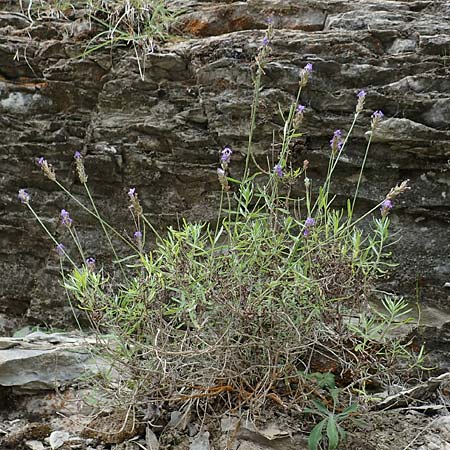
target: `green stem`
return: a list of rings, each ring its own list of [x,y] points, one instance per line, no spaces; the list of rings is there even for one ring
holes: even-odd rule
[[[126,244],[135,251],[138,252],[137,247],[131,242],[125,238],[113,227],[106,222],[102,217],[97,214],[93,212],[87,207],[79,200],[63,185],[57,180],[54,181],[58,186],[64,192],[73,200],[84,210],[94,217],[110,230]]]
[[[369,149],[371,144],[373,135],[373,130],[370,134],[370,136],[366,149],[362,165],[360,171],[358,180],[352,204],[351,211],[351,217],[353,214],[355,205],[360,185],[368,154]]]
[[[72,227],[70,227],[68,228],[73,240],[75,243],[79,252],[83,262],[87,261],[86,260],[86,259],[76,232],[75,227],[72,231]]]
[[[326,179],[323,186],[327,189],[327,192],[329,192],[331,184],[331,181],[332,175],[339,161],[341,155],[346,145],[356,123],[357,119],[359,115],[359,112],[356,112],[351,126],[348,133],[347,134],[334,162],[331,167],[331,169],[327,175]],[[315,210],[319,201],[319,197],[315,202],[313,207],[312,210],[313,211]]]
[[[282,148],[280,156],[280,160],[284,161],[287,157],[287,153],[289,149],[289,145],[292,139],[293,131],[292,126],[298,104],[301,96],[302,87],[301,84],[298,90],[295,101],[291,106],[288,118],[285,123],[283,133],[283,137]]]
[[[65,287],[66,283],[66,279],[63,268],[62,262],[60,259],[60,272],[62,277],[65,293],[67,297],[69,305],[71,309],[73,315],[80,331],[83,331],[80,323],[79,322],[75,309],[73,305],[68,291]]]
[[[118,263],[121,271],[125,279],[127,279],[127,277],[119,258],[114,247],[110,237],[103,222],[103,220],[99,220],[104,233],[112,250],[117,263]],[[97,217],[100,217],[97,208],[86,183],[83,183],[83,187],[84,186],[89,198],[94,210]]]
[[[258,69],[254,85],[254,93],[253,100],[251,108],[251,114],[249,135],[248,139],[247,152],[244,171],[243,180],[246,180],[249,174],[249,164],[250,158],[252,154],[252,148],[254,131],[256,127],[256,122],[257,110],[259,103],[261,83],[261,69]]]
[[[162,239],[160,235],[150,221],[146,218],[144,214],[141,215],[143,216],[141,216],[146,225],[147,225],[159,240],[161,241]]]
[[[38,222],[45,231],[47,234],[56,245],[60,249],[70,262],[72,264],[74,268],[77,268],[77,266],[64,249],[59,247],[60,244],[54,237],[50,232],[36,213],[29,203],[25,203],[34,216]]]

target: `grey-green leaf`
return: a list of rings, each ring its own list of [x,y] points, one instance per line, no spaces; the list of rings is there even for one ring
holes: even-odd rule
[[[334,450],[337,448],[339,441],[339,435],[335,419],[335,417],[331,415],[328,419],[327,424],[327,430],[328,444],[328,450]]]
[[[319,444],[323,437],[322,435],[323,429],[325,425],[326,419],[324,419],[315,426],[311,432],[309,436],[308,443],[308,449],[311,450],[317,450]]]

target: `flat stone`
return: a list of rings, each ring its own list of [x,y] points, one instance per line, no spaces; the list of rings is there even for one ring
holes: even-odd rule
[[[105,363],[94,359],[88,347],[88,341],[82,338],[47,335],[38,338],[39,334],[35,334],[28,338],[0,338],[0,386],[11,387],[17,390],[41,390],[52,389],[69,385],[81,377],[97,372],[105,368]],[[56,343],[61,340],[66,340],[65,343]]]

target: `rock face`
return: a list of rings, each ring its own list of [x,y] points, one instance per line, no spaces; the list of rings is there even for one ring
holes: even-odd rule
[[[51,390],[68,386],[74,383],[79,379],[99,372],[102,368],[106,368],[106,363],[94,358],[88,347],[94,340],[62,334],[47,334],[39,332],[35,332],[24,338],[0,338],[0,389],[9,388],[16,392],[21,392],[45,390]]]
[[[220,149],[227,144],[233,147],[232,175],[238,177],[246,146],[252,89],[252,64],[262,39],[267,16],[272,16],[276,30],[264,79],[255,143],[261,156],[270,150],[273,129],[279,128],[278,103],[284,110],[296,91],[299,71],[308,62],[315,66],[311,82],[303,92],[301,102],[307,106],[303,128],[304,134],[293,149],[296,162],[309,159],[312,180],[323,177],[327,167],[328,143],[334,129],[349,130],[358,89],[368,91],[364,116],[356,126],[332,188],[340,200],[353,191],[364,152],[371,111],[381,108],[387,117],[370,153],[359,200],[360,209],[376,205],[396,183],[409,177],[413,189],[396,202],[392,219],[403,240],[392,249],[400,267],[388,287],[413,295],[417,292],[421,300],[449,307],[449,289],[442,286],[450,280],[450,176],[450,5],[447,1],[317,0],[253,0],[236,2],[178,1],[186,9],[175,28],[185,34],[145,57],[145,80],[140,77],[134,49],[125,47],[95,52],[84,58],[79,58],[92,34],[80,8],[66,12],[68,19],[30,20],[14,2],[3,2],[0,14],[0,156],[1,160],[0,195],[0,327],[7,331],[24,322],[57,325],[68,321],[66,301],[58,285],[59,262],[48,240],[29,212],[16,201],[19,188],[28,188],[34,206],[59,241],[69,244],[68,238],[57,225],[60,208],[70,209],[88,253],[103,264],[110,252],[95,222],[41,174],[35,160],[44,155],[53,165],[60,180],[87,204],[87,196],[75,178],[72,155],[79,150],[85,158],[91,189],[101,212],[120,230],[132,235],[134,226],[127,214],[127,189],[135,185],[148,216],[159,227],[175,222],[179,216],[197,219],[214,219],[220,194],[215,171]]]

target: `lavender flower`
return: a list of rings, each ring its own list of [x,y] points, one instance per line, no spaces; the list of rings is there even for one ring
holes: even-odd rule
[[[279,163],[277,163],[274,167],[273,169],[276,175],[281,178],[284,175],[281,164]]]
[[[52,181],[56,181],[56,176],[51,164],[48,164],[47,159],[46,161],[44,157],[40,157],[37,162],[45,176],[51,180]]]
[[[65,255],[65,246],[61,243],[59,243],[56,247],[55,249],[57,253],[60,257],[64,257]]]
[[[308,237],[309,236],[311,232],[311,228],[313,228],[316,224],[315,218],[309,217],[305,220],[303,234],[304,237]]]
[[[217,171],[218,178],[222,188],[224,191],[228,191],[230,189],[226,175],[225,170],[221,169],[223,168],[218,168]]]
[[[92,257],[88,257],[85,262],[88,269],[88,270],[93,271],[94,271],[96,263],[96,259]]]
[[[226,147],[222,150],[221,155],[221,164],[223,169],[226,170],[228,167],[229,162],[230,164],[232,154],[233,152],[230,147]]]
[[[358,99],[356,107],[356,113],[360,113],[363,110],[366,94],[367,93],[363,90],[362,90],[358,92],[357,97]]]
[[[307,108],[303,105],[298,105],[296,109],[296,112],[293,123],[295,129],[299,128],[303,120],[304,114],[304,110]]]
[[[269,43],[269,39],[266,35],[263,39],[262,44],[264,47],[268,45]]]
[[[138,194],[136,192],[136,188],[130,188],[128,192],[128,195],[130,199],[130,204],[129,208],[133,215],[135,215],[138,217],[142,215],[143,211],[142,206],[141,206],[138,198]]]
[[[377,126],[381,120],[384,116],[384,114],[379,110],[378,110],[374,112],[371,117],[372,118],[371,125],[373,131]]]
[[[302,87],[306,86],[306,85],[311,74],[313,69],[313,67],[311,63],[309,63],[305,65],[300,74],[300,86]]]
[[[310,217],[308,217],[305,221],[305,227],[308,228],[312,227],[316,225],[316,222],[314,218]]]
[[[391,200],[387,199],[386,199],[381,203],[381,207],[380,209],[382,217],[386,217],[389,213],[392,208],[393,208],[393,204]]]
[[[386,196],[387,201],[388,200],[392,200],[398,197],[398,196],[411,189],[412,188],[408,186],[408,184],[410,180],[408,179],[403,181],[400,185],[397,185],[393,188],[390,191]]]
[[[18,192],[18,197],[21,203],[24,204],[28,204],[30,200],[30,196],[26,191],[25,189],[20,189]]]
[[[142,232],[138,231],[136,231],[135,230],[134,237],[137,241],[141,240],[143,235],[142,236]]]
[[[71,226],[73,221],[71,217],[70,216],[69,212],[64,209],[62,209],[60,214],[61,220],[61,222],[64,226],[69,227]]]
[[[343,143],[341,130],[337,129],[338,130],[335,130],[332,138],[330,141],[330,146],[333,153],[335,153],[339,151],[341,151]]]
[[[75,163],[76,164],[76,168],[80,182],[83,184],[87,183],[88,178],[86,173],[85,170],[83,159],[81,153],[77,150],[74,155]]]

